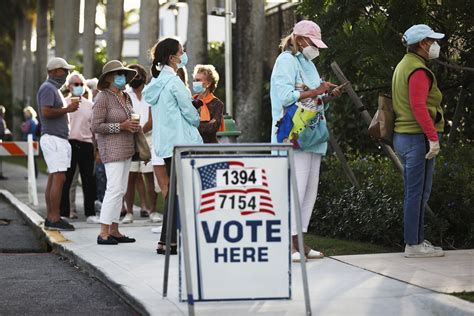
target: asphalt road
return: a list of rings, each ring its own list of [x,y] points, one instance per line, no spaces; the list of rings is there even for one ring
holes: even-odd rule
[[[107,287],[99,281],[76,267],[62,257],[46,251],[46,247],[38,240],[33,232],[18,215],[12,205],[0,198],[0,315],[66,315],[137,315],[139,314]]]

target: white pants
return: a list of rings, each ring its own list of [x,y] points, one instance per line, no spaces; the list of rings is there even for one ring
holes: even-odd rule
[[[302,223],[302,230],[305,234],[308,228],[314,206],[317,196],[319,177],[321,158],[320,154],[309,153],[300,151],[294,151],[294,164],[295,162],[294,171],[297,184],[298,196],[300,204]],[[291,218],[291,235],[297,235],[297,228],[295,215],[292,211]]]
[[[130,167],[131,163],[131,159],[123,161],[106,163],[104,164],[107,181],[106,190],[102,204],[100,215],[100,223],[110,225],[113,223],[119,223],[121,209],[122,209],[123,198],[126,192]]]

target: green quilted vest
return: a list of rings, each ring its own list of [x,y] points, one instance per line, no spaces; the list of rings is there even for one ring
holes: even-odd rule
[[[413,53],[407,53],[397,66],[394,72],[392,80],[392,93],[393,109],[395,113],[395,132],[400,133],[423,133],[422,129],[415,119],[409,101],[409,96],[408,79],[413,72],[418,69],[425,69],[432,79],[432,85],[427,98],[427,106],[429,114],[435,124],[436,131],[441,133],[444,129],[444,120],[443,111],[441,106],[442,94],[437,85],[437,81],[432,71],[427,67],[423,58]]]

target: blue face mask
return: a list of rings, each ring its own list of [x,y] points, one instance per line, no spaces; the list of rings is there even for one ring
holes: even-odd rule
[[[202,82],[194,81],[193,84],[193,91],[197,93],[201,93],[205,91],[204,86],[203,88],[203,84]]]
[[[121,90],[125,87],[126,83],[126,79],[125,75],[121,74],[123,75],[115,75],[114,78],[113,85],[116,87]]]
[[[180,62],[181,63],[177,64],[177,68],[179,69],[184,67],[184,65],[185,67],[188,61],[188,57],[185,51],[182,56],[181,54],[180,61]]]
[[[74,86],[72,92],[73,95],[76,96],[82,96],[84,92],[84,87],[82,86]]]

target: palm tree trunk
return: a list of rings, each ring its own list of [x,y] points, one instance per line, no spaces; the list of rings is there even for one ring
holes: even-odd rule
[[[54,0],[54,29],[55,51],[55,56],[65,58],[66,56],[66,41],[65,37],[66,31],[65,29],[66,25],[66,3],[70,1],[60,0]]]
[[[236,94],[235,101],[235,116],[237,125],[242,132],[242,136],[238,140],[242,142],[254,142],[261,141],[262,137],[260,128],[261,124],[261,112],[263,81],[263,62],[262,58],[263,54],[264,28],[264,1],[242,0],[236,1],[237,7],[237,22],[235,28],[235,42],[234,51],[235,87]]]
[[[31,45],[32,29],[33,25],[32,16],[27,16],[24,21],[24,28],[25,48],[24,52],[25,68],[25,78],[33,78],[34,74],[34,70],[32,56]],[[24,89],[24,97],[26,105],[30,105],[34,103],[35,96],[34,85],[33,80],[25,80]]]
[[[138,62],[146,68],[149,68],[151,64],[150,58],[148,53],[151,47],[155,44],[159,37],[159,0],[141,0],[140,5],[140,38],[139,51]]]
[[[35,91],[41,83],[41,82],[45,80],[47,74],[46,70],[47,58],[48,36],[48,0],[37,0],[37,21],[36,30],[37,34],[36,63],[35,72],[36,70],[36,74]],[[32,103],[36,105],[36,102]]]
[[[192,75],[195,65],[207,63],[208,59],[207,21],[207,0],[188,0],[188,22],[187,35],[186,50],[189,60],[187,67],[189,78],[192,78]]]
[[[108,0],[106,8],[106,15],[107,37],[107,52],[108,60],[116,59],[121,60],[122,53],[123,37],[124,2],[124,0]]]
[[[95,20],[97,4],[97,0],[85,0],[84,15],[84,29],[82,45],[84,61],[84,66],[83,75],[87,78],[92,78],[94,75],[94,68],[95,42],[96,38],[95,33],[95,29],[96,25]]]
[[[80,1],[76,0],[65,1],[65,10],[63,15],[65,20],[64,29],[64,44],[65,56],[66,60],[71,60],[76,54],[79,47],[79,25],[80,5]]]

